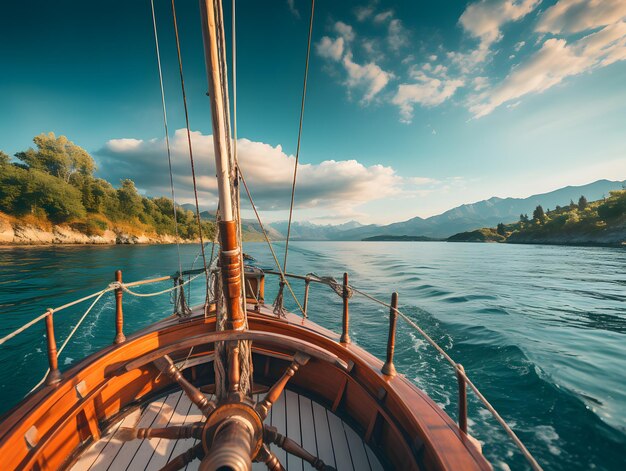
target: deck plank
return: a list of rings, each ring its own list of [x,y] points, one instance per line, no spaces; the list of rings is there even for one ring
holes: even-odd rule
[[[158,471],[169,461],[171,453],[176,445],[177,440],[165,439],[160,439],[156,446],[153,454],[145,469],[148,471]],[[167,426],[183,425],[191,406],[191,402],[188,398],[186,394],[182,394],[170,419]]]
[[[109,439],[105,446],[88,469],[90,470],[97,471],[106,470],[110,462],[116,455],[124,444],[114,436],[117,429],[109,434]],[[140,409],[138,408],[125,417],[120,423],[120,427],[130,427],[134,426],[139,418],[141,413]]]
[[[187,403],[189,407],[182,421],[182,425],[189,425],[202,420],[203,416],[200,410],[185,396],[179,403]],[[168,461],[185,452],[196,444],[197,440],[193,438],[186,438],[188,439],[173,440],[173,447],[171,450]],[[211,395],[207,395],[208,399],[211,400],[213,396]]]
[[[301,425],[302,447],[314,456],[318,456],[316,438],[316,432],[313,414],[312,401],[304,396],[298,395],[299,402],[300,420]],[[311,471],[315,469],[307,462],[303,461],[303,471]]]
[[[100,440],[89,447],[72,467],[72,471],[96,471],[141,470],[154,471],[159,469],[172,459],[198,443],[195,439],[172,440],[160,439],[138,440],[123,443],[114,437],[120,426],[155,427],[189,424],[202,420],[202,413],[180,390],[153,402],[142,410],[138,409],[108,428]],[[358,434],[337,416],[319,404],[287,389],[274,404],[265,422],[276,427],[280,433],[288,436],[308,451],[339,471],[380,471],[384,469],[379,460]],[[313,471],[312,465],[288,454],[279,447],[272,445],[271,449],[288,471]],[[195,460],[187,466],[186,471],[197,471],[201,460]],[[264,471],[267,467],[262,463],[253,463],[253,471]],[[252,397],[258,402],[264,396],[256,394]]]
[[[189,412],[187,418],[189,421],[191,423],[199,421],[203,419],[203,415],[202,413],[195,404],[192,404]],[[174,457],[180,454],[199,443],[198,439],[187,439],[181,441],[188,442],[186,447],[177,448],[172,456]],[[187,465],[184,471],[197,471],[199,467],[200,461],[196,459]],[[207,398],[210,400],[215,400],[215,396],[212,394],[206,394]]]
[[[108,429],[101,439],[91,445],[80,457],[77,462],[73,465],[72,470],[79,471],[87,471],[93,464],[108,444],[111,439],[124,421],[124,417],[108,428]]]
[[[160,439],[157,438],[143,439],[140,445],[132,460],[126,469],[129,471],[144,471],[147,464],[149,462]],[[168,395],[160,413],[152,425],[153,428],[157,428],[164,427],[168,424],[171,417],[182,394],[182,391]]]
[[[124,470],[127,468],[141,444],[141,440],[134,440],[125,444],[117,455],[109,465],[108,469],[113,470]],[[145,408],[136,427],[145,428],[151,427],[153,423],[157,418],[161,412],[161,410],[165,403],[166,397],[165,397],[151,403]]]
[[[273,405],[271,409],[271,425],[277,428],[279,433],[286,434],[286,403],[284,391],[277,401]],[[287,466],[287,457],[286,452],[276,445],[271,445],[270,448],[277,457],[282,465],[285,467]]]
[[[315,432],[318,456],[326,465],[336,467],[335,455],[330,430],[327,413],[325,408],[316,402],[312,402]]]
[[[354,469],[346,436],[341,419],[331,412],[326,409],[334,452],[336,462],[336,466],[337,471],[353,471]],[[362,471],[360,468],[358,471]]]
[[[380,462],[378,458],[370,447],[366,446],[366,451],[372,471],[384,471],[384,468]]]
[[[288,390],[285,391],[286,411],[286,432],[287,436],[300,445],[302,445],[301,431],[300,412],[298,394]],[[287,453],[287,458],[286,467],[293,471],[303,471],[303,463],[302,459]]]
[[[346,435],[354,469],[357,470],[362,470],[366,471],[371,469],[363,440],[351,427],[344,422],[343,424],[344,430]]]

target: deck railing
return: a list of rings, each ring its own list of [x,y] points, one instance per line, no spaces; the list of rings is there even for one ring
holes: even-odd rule
[[[467,385],[474,391],[475,395],[501,426],[526,459],[533,470],[543,469],[515,433],[469,378],[461,364],[456,362],[422,329],[411,319],[398,308],[398,293],[392,293],[390,304],[385,302],[353,286],[348,284],[348,274],[344,272],[342,289],[343,305],[342,334],[340,342],[349,344],[349,317],[348,304],[349,292],[356,293],[372,301],[390,309],[390,320],[386,356],[386,360],[381,370],[384,375],[392,376],[396,374],[393,358],[395,346],[397,316],[401,317],[405,322],[419,333],[446,361],[454,370],[457,378],[459,402],[458,420],[460,429],[467,435]],[[308,305],[309,283],[314,282],[331,286],[339,283],[325,279],[321,279],[310,274],[305,276],[266,270],[265,273],[282,277],[305,280],[304,305]]]
[[[4,337],[0,339],[0,346],[45,318],[47,350],[49,368],[44,377],[33,389],[38,387],[45,381],[47,385],[61,382],[62,376],[58,368],[58,357],[94,306],[105,293],[114,291],[116,304],[115,329],[114,343],[119,344],[126,340],[123,330],[124,321],[123,308],[123,292],[134,296],[147,297],[168,293],[181,288],[206,272],[203,268],[174,273],[173,275],[137,281],[123,284],[121,270],[116,271],[114,281],[102,290],[56,308],[50,308],[44,313]],[[391,377],[397,375],[393,360],[396,340],[397,318],[401,317],[405,322],[419,333],[454,369],[457,379],[459,403],[458,420],[460,430],[467,435],[467,385],[474,391],[475,395],[499,423],[526,459],[534,471],[543,469],[506,422],[467,376],[462,365],[456,362],[424,331],[411,319],[398,308],[398,293],[392,293],[390,304],[385,302],[349,284],[348,274],[344,272],[342,284],[331,278],[321,278],[312,274],[299,275],[268,270],[264,270],[265,274],[279,276],[284,283],[287,278],[305,281],[303,305],[299,305],[294,293],[290,290],[304,317],[308,317],[309,294],[310,282],[329,286],[342,297],[343,308],[342,313],[342,331],[339,343],[349,344],[349,299],[355,293],[388,308],[390,313],[386,358],[381,370],[382,374]],[[83,302],[95,298],[58,350],[54,330],[54,314]],[[148,293],[136,293],[131,288],[138,286],[162,282],[174,279],[174,287],[156,292]],[[181,281],[183,276],[188,276],[187,281]]]

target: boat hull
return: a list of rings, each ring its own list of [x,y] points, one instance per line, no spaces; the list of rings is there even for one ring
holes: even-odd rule
[[[175,361],[186,361],[185,376],[196,385],[210,388],[214,381],[212,361],[213,343],[208,342],[189,347],[179,348],[187,340],[215,332],[215,318],[198,315],[180,322],[177,318],[169,318],[128,337],[125,342],[108,347],[92,355],[64,373],[62,381],[54,386],[44,386],[26,398],[6,415],[0,425],[0,451],[4,469],[62,469],[68,466],[94,441],[98,440],[103,430],[132,408],[152,400],[175,386],[151,362],[128,369],[138,358],[167,349]],[[350,424],[379,456],[387,469],[488,470],[490,466],[468,436],[461,432],[452,419],[423,392],[401,375],[390,377],[381,374],[382,362],[355,344],[340,344],[337,335],[308,320],[289,314],[286,319],[278,318],[263,306],[259,312],[248,312],[249,330],[281,335],[315,346],[338,358],[339,363],[313,357],[290,381],[290,388],[316,400]],[[255,382],[270,385],[280,377],[294,354],[294,347],[255,341],[253,353]]]

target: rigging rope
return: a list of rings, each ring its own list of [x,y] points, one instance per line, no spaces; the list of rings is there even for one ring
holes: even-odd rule
[[[541,471],[542,469],[540,465],[506,422],[467,376],[464,370],[448,355],[446,351],[433,340],[421,327],[405,314],[398,309],[383,301],[356,288],[351,285],[351,290],[381,305],[393,310],[421,335],[454,369],[472,389],[479,399],[502,427],[529,463],[532,469],[536,471]]]
[[[173,177],[171,157],[171,152],[168,127],[164,89],[161,60],[156,21],[155,13],[154,0],[151,0],[151,7],[155,44],[158,68],[162,106],[163,116],[168,163],[169,170],[170,186],[173,205],[173,213],[175,228],[177,253],[179,272],[182,272],[182,267],[180,249],[180,240],[178,226],[177,209],[174,186]]]
[[[99,294],[93,302],[81,317],[77,324],[74,327],[57,352],[57,358],[59,358],[61,354],[71,339],[86,317],[92,309],[101,298],[108,290],[104,288]],[[47,376],[50,371],[50,368],[48,368],[42,378],[40,382],[32,388],[30,392],[31,392],[38,388],[45,380]]]
[[[198,274],[179,284],[176,284],[171,288],[166,289],[161,291],[149,293],[138,293],[130,290],[126,284],[117,282],[110,283],[110,288],[114,289],[121,288],[125,292],[131,295],[138,297],[151,297],[156,296],[177,290],[183,286],[189,283],[199,277],[206,273],[203,271],[202,273]]]
[[[263,224],[247,184],[241,168],[239,168],[239,174],[249,200],[263,234],[264,238],[268,245],[280,274],[281,280],[284,280],[285,284],[289,290],[294,300],[304,317],[306,317],[306,314],[303,308],[299,302],[285,275],[285,271],[282,269],[272,245]]]
[[[287,261],[290,237],[293,212],[297,177],[297,172],[299,161],[303,121],[307,84],[309,65],[312,34],[314,16],[315,0],[312,0],[307,46],[301,103],[297,143],[292,184],[290,206],[284,256],[283,269],[287,271]],[[274,312],[278,315],[284,315],[283,300],[283,291],[286,281],[283,277],[280,282],[277,296],[274,302]]]
[[[180,43],[175,5],[175,0],[171,0],[172,12],[178,61],[181,84],[181,88],[185,119],[188,145],[191,168],[193,187],[195,202],[196,216],[199,233],[199,238],[206,277],[206,288],[207,296],[204,307],[206,316],[209,304],[208,296],[210,280],[210,275],[207,270],[207,265],[202,232],[202,225],[200,213],[197,186],[195,168],[190,130],[186,95]]]
[[[314,273],[308,273],[306,276],[312,280],[324,284],[328,286],[338,295],[343,298],[344,296],[344,288],[343,284],[337,281],[334,277],[330,276],[321,276],[321,277]],[[351,286],[346,286],[347,296],[349,298],[353,297],[354,292]]]
[[[306,57],[303,84],[303,89],[302,93],[300,114],[296,153],[294,167],[291,196],[290,208],[284,258],[283,267],[286,272],[287,268],[287,260],[293,211],[296,184],[302,133],[303,122],[308,75],[313,25],[314,16],[315,0],[311,0],[311,10],[308,37]]]

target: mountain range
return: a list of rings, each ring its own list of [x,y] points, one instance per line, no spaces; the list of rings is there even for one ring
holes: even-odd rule
[[[474,203],[461,205],[438,215],[427,218],[414,217],[408,220],[387,225],[362,225],[355,221],[337,225],[318,225],[307,222],[292,222],[291,237],[295,240],[362,240],[366,238],[378,236],[420,236],[444,239],[457,233],[485,227],[492,227],[501,222],[508,223],[518,221],[520,214],[531,214],[538,204],[546,210],[569,204],[572,199],[576,203],[582,194],[590,201],[597,200],[609,195],[609,191],[622,189],[626,184],[626,180],[620,181],[599,180],[592,183],[580,186],[569,186],[546,193],[534,195],[524,198],[504,198],[494,197]],[[267,225],[285,237],[287,225],[285,220]]]

